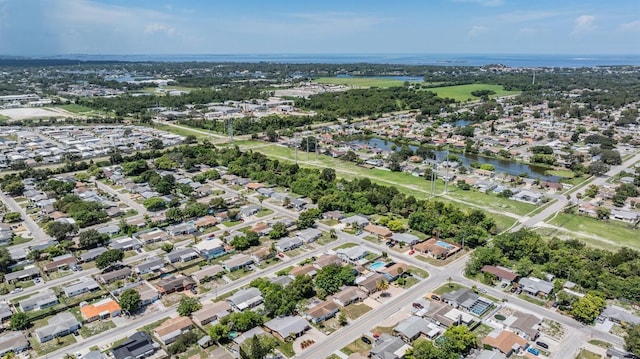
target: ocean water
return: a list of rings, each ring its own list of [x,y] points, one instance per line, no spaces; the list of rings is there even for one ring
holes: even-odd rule
[[[261,62],[298,64],[309,63],[343,64],[350,63],[396,64],[407,65],[481,66],[491,64],[501,64],[512,67],[565,67],[570,68],[604,66],[631,65],[640,65],[640,54],[620,55],[552,55],[500,54],[488,54],[484,55],[470,54],[234,54],[134,55],[106,55],[71,54],[52,56],[46,58],[100,61],[169,62],[240,62],[257,63]]]

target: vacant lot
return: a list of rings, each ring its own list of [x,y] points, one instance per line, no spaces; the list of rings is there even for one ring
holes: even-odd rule
[[[589,217],[560,213],[548,223],[561,229],[545,228],[540,229],[539,232],[548,235],[563,238],[568,236],[574,238],[580,239],[593,246],[607,249],[624,246],[640,250],[640,244],[637,240],[640,230],[633,229],[632,225],[613,220],[607,221],[602,221]]]
[[[383,78],[361,77],[349,77],[345,78],[339,77],[323,77],[316,80],[317,83],[328,84],[334,84],[350,86],[357,87],[395,87],[403,85],[403,81],[391,78],[387,79]]]
[[[496,97],[519,94],[519,91],[508,91],[504,90],[503,86],[498,85],[480,84],[469,84],[467,85],[463,85],[439,87],[429,88],[428,90],[436,93],[439,97],[446,98],[451,98],[455,100],[464,102],[478,100],[480,97],[473,96],[471,92],[483,90],[490,90],[495,92],[495,94],[489,97]]]
[[[54,112],[44,108],[16,108],[14,109],[4,109],[0,110],[0,116],[8,118],[12,120],[19,120],[35,118],[63,117],[63,115],[59,113]]]

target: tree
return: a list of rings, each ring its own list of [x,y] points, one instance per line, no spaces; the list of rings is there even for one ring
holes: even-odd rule
[[[188,316],[192,313],[200,309],[202,306],[197,298],[190,297],[183,295],[180,300],[177,310],[180,316]]]
[[[344,326],[348,324],[348,320],[347,316],[344,311],[344,310],[341,309],[338,318],[339,325]]]
[[[611,210],[607,207],[603,206],[599,206],[596,210],[597,218],[601,220],[608,220],[611,214]]]
[[[423,339],[418,339],[413,343],[413,347],[408,350],[405,356],[408,359],[441,359],[446,358],[445,355],[441,349],[435,346],[433,342]]]
[[[286,225],[282,222],[277,222],[272,226],[272,230],[269,234],[269,238],[272,239],[279,239],[287,235],[288,231]]]
[[[595,185],[591,185],[585,189],[585,196],[592,198],[595,198],[599,191],[599,187]]]
[[[220,323],[217,323],[209,328],[209,332],[208,333],[211,338],[215,341],[220,344],[225,342],[229,340],[229,339],[228,335],[230,330],[228,326]]]
[[[97,230],[93,229],[88,230],[80,233],[79,236],[79,245],[84,248],[95,248],[99,246],[103,245],[109,241],[109,236],[106,234],[100,234]]]
[[[475,334],[471,332],[467,326],[463,325],[456,326],[452,326],[447,329],[443,335],[445,339],[442,347],[445,353],[454,353],[460,356],[466,356],[477,344],[477,338]]]
[[[57,240],[60,241],[66,238],[70,235],[72,235],[77,232],[77,227],[70,223],[57,222],[53,221],[48,224],[46,228],[46,232],[51,236]]]
[[[139,292],[132,288],[126,290],[121,294],[119,304],[123,310],[129,313],[134,313],[140,308],[141,304],[141,300]]]
[[[183,144],[192,144],[197,143],[197,139],[195,135],[187,135],[183,141]]]
[[[300,213],[297,223],[297,227],[300,229],[305,229],[311,227],[315,225],[315,220],[321,218],[321,211],[316,208],[306,210]]]
[[[600,176],[607,172],[609,168],[609,166],[603,162],[599,161],[597,161],[588,166],[588,173],[595,176]]]
[[[149,148],[154,149],[162,149],[164,146],[162,140],[155,138],[148,142],[148,144]]]
[[[21,220],[21,216],[20,212],[8,212],[10,213],[6,213],[4,217],[4,222],[8,223],[12,223],[17,222]]]
[[[155,197],[153,198],[149,198],[143,201],[143,204],[146,209],[150,211],[158,211],[166,208],[166,203],[163,199]]]
[[[376,284],[376,289],[383,294],[389,287],[389,286],[388,282],[383,279],[380,279]]]
[[[27,314],[23,312],[17,312],[11,316],[10,323],[10,329],[13,330],[21,330],[26,329],[29,325],[29,318]]]
[[[258,200],[260,204],[260,208],[261,210],[263,209],[262,204],[263,206],[263,201],[270,197],[268,197],[264,195],[260,194],[258,197]]]
[[[626,331],[625,344],[625,349],[631,353],[638,355],[640,352],[640,325],[627,325]]]
[[[582,322],[587,324],[591,324],[600,314],[602,310],[606,305],[605,299],[597,295],[589,293],[579,299],[573,303],[573,308],[571,313],[575,319]]]
[[[248,339],[240,346],[239,350],[240,358],[243,359],[264,359],[268,357],[273,351],[277,345],[276,339],[270,336],[262,335],[255,335]]]
[[[124,252],[120,249],[110,249],[103,253],[98,256],[95,263],[97,268],[102,269],[122,260],[124,257]]]
[[[355,275],[352,268],[349,266],[342,267],[337,265],[331,264],[319,270],[314,279],[315,285],[317,288],[318,296],[322,298],[337,292],[343,285],[352,285],[355,279]]]
[[[398,220],[390,220],[389,222],[388,220],[387,227],[388,229],[394,232],[400,232],[404,230],[404,225],[402,221]]]
[[[172,243],[166,242],[164,244],[163,242],[160,248],[166,253],[170,253],[174,248],[174,245]]]
[[[24,185],[21,180],[13,180],[15,181],[5,182],[2,185],[2,190],[12,196],[19,196],[23,194],[24,189]]]

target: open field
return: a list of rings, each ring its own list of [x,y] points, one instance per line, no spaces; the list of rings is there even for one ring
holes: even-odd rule
[[[0,110],[0,116],[1,116],[7,119],[16,120],[20,120],[34,118],[64,117],[59,113],[54,112],[45,108],[14,108],[12,109],[4,109]]]
[[[68,104],[64,105],[56,106],[56,108],[60,108],[69,112],[77,114],[83,114],[91,112],[95,111],[94,110],[88,107],[80,105],[74,104]]]
[[[0,113],[0,121],[4,121],[10,119],[8,116],[2,115]]]
[[[191,91],[199,89],[197,88],[188,87],[176,86],[168,86],[166,87],[147,87],[141,90],[131,91],[134,92],[145,92],[149,93],[162,94],[163,92],[176,91]]]
[[[366,77],[347,77],[343,78],[335,77],[323,77],[315,80],[315,82],[323,84],[333,84],[350,86],[357,87],[392,87],[403,86],[403,80],[391,79],[378,78]]]
[[[438,96],[444,98],[451,98],[455,100],[464,102],[470,100],[477,100],[480,98],[471,95],[471,92],[481,90],[493,90],[496,94],[489,97],[498,97],[519,94],[519,91],[508,91],[504,90],[503,86],[498,85],[480,84],[469,84],[467,85],[450,86],[429,88],[427,90],[437,93]]]
[[[542,228],[537,231],[547,235],[563,238],[568,237],[580,239],[593,246],[603,248],[610,249],[624,246],[640,250],[640,242],[637,240],[640,230],[633,230],[632,225],[612,220],[607,222],[588,217],[562,213],[560,213],[548,223],[567,231],[550,228]],[[572,233],[565,232],[570,230]]]

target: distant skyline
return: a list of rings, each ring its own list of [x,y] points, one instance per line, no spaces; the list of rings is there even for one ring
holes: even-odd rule
[[[0,0],[0,55],[41,56],[72,54],[226,54],[341,53],[547,54],[640,54],[640,0],[559,0],[405,0],[401,1],[353,0],[292,1],[150,0]]]

